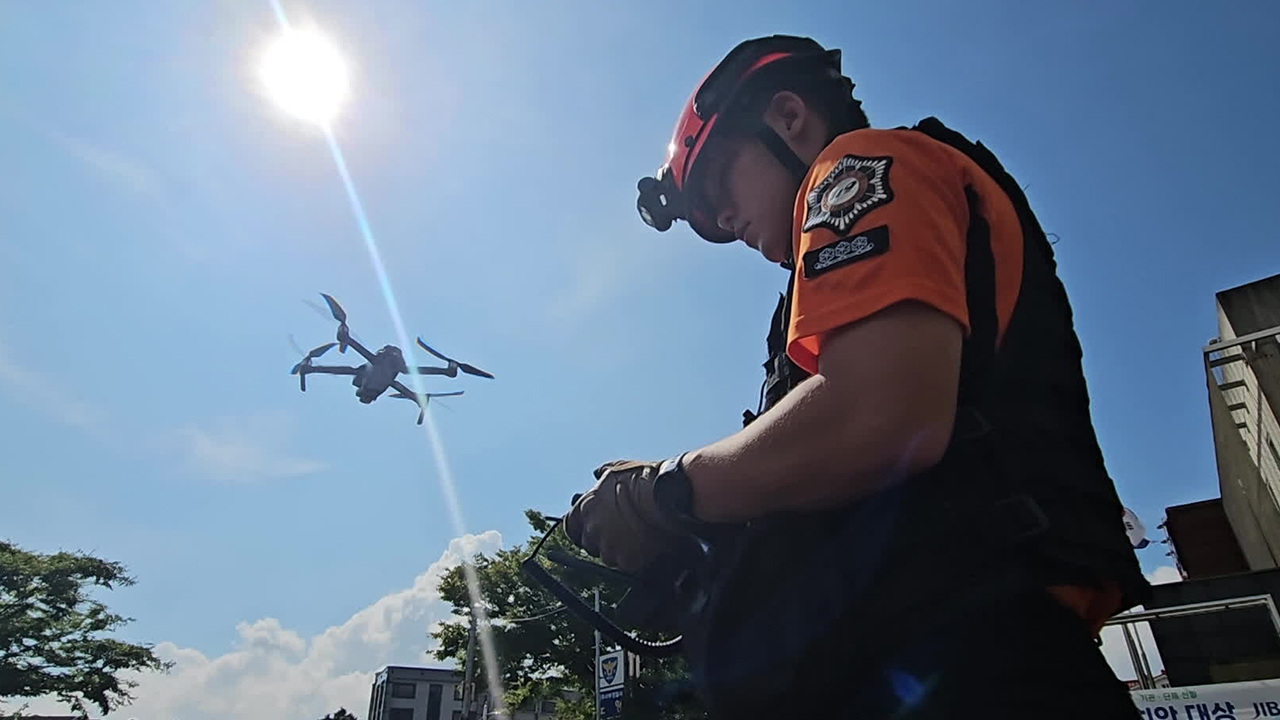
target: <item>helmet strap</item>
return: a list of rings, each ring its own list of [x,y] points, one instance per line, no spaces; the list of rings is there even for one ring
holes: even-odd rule
[[[798,187],[803,181],[808,172],[809,168],[784,140],[767,124],[762,123],[756,133],[757,138],[765,145],[786,169],[793,175]]]
[[[810,168],[777,133],[773,128],[762,122],[756,132],[757,138],[769,149],[776,158],[792,175],[795,181],[795,191],[798,193]],[[785,269],[794,270],[794,259],[789,257],[782,264]]]

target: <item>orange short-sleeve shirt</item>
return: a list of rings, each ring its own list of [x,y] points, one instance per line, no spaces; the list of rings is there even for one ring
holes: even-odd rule
[[[948,315],[969,333],[964,270],[968,234],[975,223],[985,224],[994,261],[998,343],[1002,339],[1017,300],[1022,277],[1023,243],[1021,226],[1014,206],[998,184],[963,153],[918,131],[863,129],[840,136],[816,158],[797,198],[794,211],[793,248],[796,269],[788,331],[788,355],[806,371],[816,374],[825,336],[899,302],[918,300]],[[1114,585],[1101,588],[1059,585],[1045,590],[1080,616],[1089,631],[1096,634],[1119,604],[1119,591]]]
[[[788,336],[788,355],[805,370],[815,373],[825,334],[867,317],[900,301],[921,301],[950,316],[968,332],[964,270],[967,234],[971,210],[965,188],[975,191],[979,210],[990,227],[992,248],[996,261],[996,289],[999,330],[1002,334],[1014,307],[1021,275],[1022,235],[1015,209],[996,183],[962,153],[917,131],[866,129],[841,135],[821,153],[812,166],[796,202],[792,245],[797,269]]]

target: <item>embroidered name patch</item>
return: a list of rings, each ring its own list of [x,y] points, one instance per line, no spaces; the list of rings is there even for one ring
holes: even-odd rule
[[[894,198],[889,183],[889,171],[892,161],[891,157],[864,157],[850,154],[841,158],[821,181],[817,183],[807,195],[806,217],[802,227],[805,232],[821,227],[826,227],[841,235],[846,234],[858,219],[875,208],[890,202]]]
[[[820,248],[816,248],[805,253],[803,257],[805,278],[812,278],[832,269],[881,254],[889,249],[889,231],[887,225],[881,225],[849,237],[844,238]]]

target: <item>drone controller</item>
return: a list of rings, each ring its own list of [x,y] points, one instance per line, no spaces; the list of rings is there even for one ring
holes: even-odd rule
[[[711,564],[713,548],[706,542],[691,535],[681,546],[656,559],[644,574],[635,576],[577,557],[558,549],[550,549],[545,554],[547,559],[564,567],[581,570],[605,580],[621,582],[629,587],[614,609],[611,617],[589,606],[576,591],[566,586],[539,563],[538,556],[544,543],[560,525],[563,519],[557,519],[521,565],[524,572],[563,603],[567,609],[626,650],[643,656],[668,657],[681,651],[682,636],[662,641],[646,640],[625,629],[629,627],[669,635],[678,632],[706,603],[709,584],[705,575]]]

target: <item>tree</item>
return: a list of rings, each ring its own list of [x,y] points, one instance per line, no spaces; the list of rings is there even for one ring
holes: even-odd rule
[[[532,509],[524,514],[535,534],[523,545],[497,552],[491,557],[479,553],[471,562],[481,587],[480,603],[489,619],[506,707],[516,708],[541,698],[558,698],[557,717],[566,720],[588,720],[593,717],[594,628],[567,611],[548,593],[524,576],[519,565],[550,527],[551,520]],[[669,718],[702,717],[701,708],[678,692],[687,674],[680,658],[659,660],[644,659],[640,680],[632,686],[632,697],[626,701],[627,718],[662,717]],[[439,644],[433,655],[439,660],[455,660],[461,667],[466,653],[471,599],[461,565],[444,573],[437,587],[441,597],[453,605],[453,618],[430,633]],[[627,589],[621,584],[603,583],[593,575],[545,562],[544,566],[570,587],[583,589],[585,600],[596,587],[600,588],[602,605],[613,605]],[[557,531],[548,539],[543,551],[556,548],[590,560]],[[475,683],[478,689],[487,687],[478,648]]]
[[[343,707],[341,707],[337,712],[329,714],[319,720],[359,720],[356,716],[352,714]]]
[[[95,587],[110,589],[135,584],[121,564],[78,553],[41,554],[23,550],[7,541],[0,541],[0,698],[31,698],[54,695],[82,718],[88,718],[86,703],[95,704],[104,715],[134,700],[129,691],[138,683],[118,677],[121,672],[148,670],[166,672],[173,664],[160,661],[149,647],[102,636],[133,620],[111,612],[100,602],[89,597]]]

